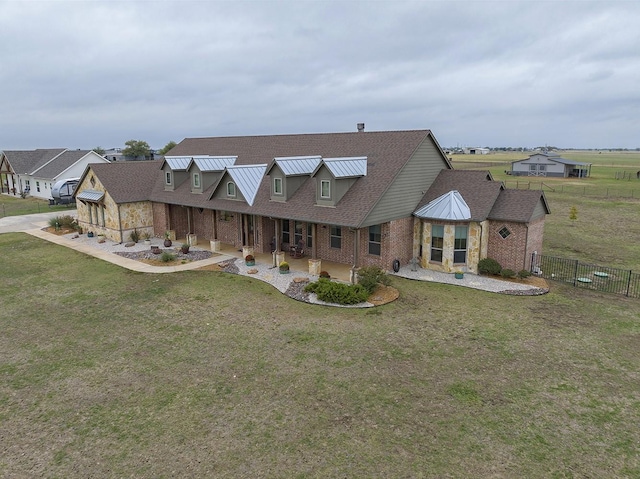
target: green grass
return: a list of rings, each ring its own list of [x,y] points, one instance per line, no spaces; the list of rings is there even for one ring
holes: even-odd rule
[[[640,302],[634,300],[553,285],[551,293],[540,297],[504,296],[447,285],[392,279],[402,296],[394,303],[371,310],[328,308],[293,301],[262,282],[247,277],[202,271],[155,275],[135,273],[20,233],[0,235],[2,306],[0,314],[0,476],[11,477],[353,477],[639,477],[640,403],[636,377],[640,356]]]
[[[640,152],[561,151],[562,157],[593,164],[591,177],[582,179],[570,178],[550,178],[512,177],[505,174],[504,170],[509,168],[509,162],[527,157],[529,153],[500,153],[480,156],[458,155],[453,156],[454,167],[470,168],[477,164],[504,161],[504,165],[487,167],[482,165],[476,169],[488,169],[496,180],[505,181],[508,188],[531,188],[544,190],[552,213],[546,217],[543,254],[580,260],[587,263],[632,270],[640,273],[640,221],[638,221],[640,209],[640,180],[636,179],[635,173],[640,170]],[[615,180],[615,173],[623,171],[633,173],[632,180]],[[569,217],[572,206],[577,208],[577,219],[573,222]]]
[[[48,201],[33,197],[28,197],[23,199],[18,196],[12,196],[4,194],[0,194],[0,217],[11,216],[16,216],[40,213],[58,211],[63,212],[75,208],[75,205],[61,205],[49,206]]]

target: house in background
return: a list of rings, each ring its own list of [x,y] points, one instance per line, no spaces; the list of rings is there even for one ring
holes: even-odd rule
[[[126,241],[133,229],[161,236],[168,230],[172,238],[208,240],[214,250],[225,244],[237,250],[250,249],[257,253],[288,251],[290,247],[303,244],[307,256],[317,264],[323,260],[351,265],[354,269],[375,264],[388,271],[396,261],[405,265],[418,255],[424,267],[448,271],[458,270],[477,271],[477,260],[503,247],[517,249],[511,256],[523,258],[527,255],[526,242],[515,240],[522,224],[532,232],[532,224],[539,228],[541,242],[544,214],[538,218],[531,209],[524,223],[518,215],[525,202],[529,206],[528,191],[514,191],[501,198],[502,183],[492,181],[488,174],[453,172],[448,159],[429,130],[366,132],[359,125],[358,132],[345,133],[199,138],[187,138],[175,147],[160,161],[126,162],[87,166],[76,192],[79,224],[117,241]],[[434,217],[433,199],[457,189],[455,183],[461,183],[452,200],[455,204],[467,202],[472,215],[465,217]],[[508,215],[498,219],[513,237],[495,247],[489,246],[489,212],[506,206]],[[443,226],[442,257],[431,255],[435,223]],[[476,187],[490,191],[491,201],[473,196]],[[457,245],[448,261],[449,232]],[[465,224],[467,228],[466,244],[459,237]],[[479,236],[475,233],[476,223],[483,229]],[[513,212],[509,206],[511,199],[516,199]]]
[[[577,177],[581,178],[590,176],[591,164],[573,161],[560,157],[557,153],[551,152],[538,152],[529,156],[529,158],[515,161],[511,163],[511,171],[508,173],[515,176],[531,176],[554,177]]]
[[[17,195],[25,194],[43,199],[52,199],[52,191],[54,184],[60,180],[71,178],[79,178],[89,164],[102,163],[108,163],[108,160],[91,150],[70,150],[61,148],[59,149],[44,149],[11,151],[7,150],[0,152],[0,170],[2,174],[2,192]]]

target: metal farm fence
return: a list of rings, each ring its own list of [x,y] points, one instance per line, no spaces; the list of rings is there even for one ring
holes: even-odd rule
[[[578,260],[541,255],[533,253],[531,264],[531,272],[546,279],[568,283],[576,287],[623,295],[634,298],[640,298],[640,273],[636,273],[631,270],[627,270],[586,263],[582,263]]]

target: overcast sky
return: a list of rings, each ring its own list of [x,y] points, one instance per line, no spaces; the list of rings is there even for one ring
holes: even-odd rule
[[[122,147],[129,138],[147,141],[154,148],[189,137],[356,131],[356,124],[364,121],[367,130],[431,129],[442,146],[555,146],[567,148],[640,147],[640,1],[593,1],[353,1],[343,0],[307,1],[0,1],[0,149]]]

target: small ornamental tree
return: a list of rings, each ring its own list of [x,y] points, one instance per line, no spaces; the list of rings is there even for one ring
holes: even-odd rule
[[[575,205],[570,208],[569,217],[569,219],[573,221],[576,221],[578,217],[578,211]]]

